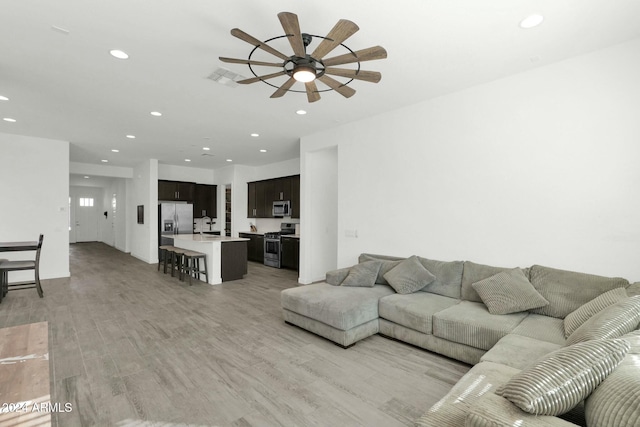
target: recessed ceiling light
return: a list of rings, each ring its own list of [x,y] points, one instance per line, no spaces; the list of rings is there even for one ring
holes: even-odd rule
[[[137,137],[133,135],[126,135],[126,138],[133,139],[134,139]]]
[[[155,111],[151,112],[150,114],[157,117],[162,116],[162,113]]]
[[[203,147],[203,150],[208,151],[211,149],[208,147]]]
[[[4,121],[10,122],[14,123],[12,122],[16,122],[16,119],[10,118],[3,118]]]
[[[84,176],[85,179],[89,179],[91,177],[87,176]]]
[[[128,59],[129,57],[129,55],[123,51],[122,50],[114,49],[109,52],[112,56],[118,59]]]
[[[265,149],[260,149],[261,154],[262,153],[266,153],[268,151]]]
[[[102,159],[101,162],[106,163],[108,163],[108,160],[104,159]]]
[[[259,134],[257,133],[252,133],[251,136],[254,137],[259,137]]]
[[[227,162],[232,162],[232,159],[226,159]]]
[[[8,101],[9,99],[10,98],[0,95],[0,100],[3,101]]]
[[[524,29],[528,29],[533,28],[539,25],[543,22],[544,18],[542,15],[538,14],[532,14],[524,19],[519,23],[520,27]]]
[[[191,160],[189,159],[184,159],[185,162],[191,162]]]
[[[112,149],[111,151],[115,153],[118,153],[120,151],[117,149]]]
[[[304,115],[307,114],[307,111],[303,110],[298,110],[297,109],[296,114],[300,115]]]

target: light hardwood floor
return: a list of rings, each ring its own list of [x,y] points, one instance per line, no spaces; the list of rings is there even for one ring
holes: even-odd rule
[[[71,244],[70,253],[71,278],[43,281],[44,299],[39,299],[34,289],[10,292],[0,305],[0,327],[48,320],[52,403],[72,403],[72,411],[53,414],[53,426],[226,426],[241,427],[264,426],[396,426],[409,425],[447,392],[468,369],[466,365],[402,343],[374,335],[345,350],[324,339],[282,322],[280,305],[280,290],[297,285],[297,273],[250,263],[246,279],[213,286],[197,281],[192,287],[156,270],[156,265],[149,265],[101,243]]]

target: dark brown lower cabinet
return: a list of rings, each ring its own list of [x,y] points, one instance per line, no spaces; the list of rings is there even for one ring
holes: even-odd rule
[[[221,271],[222,281],[228,281],[242,279],[245,274],[247,274],[247,241],[230,241],[230,242],[221,242]]]
[[[282,236],[281,239],[281,264],[282,268],[286,268],[293,269],[299,272],[299,238],[286,237]]]
[[[239,237],[244,238],[248,238],[247,245],[247,260],[260,263],[264,263],[264,237],[260,235],[245,233],[239,233]]]

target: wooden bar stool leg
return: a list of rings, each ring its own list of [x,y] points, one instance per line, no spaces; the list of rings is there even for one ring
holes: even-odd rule
[[[203,258],[204,266],[204,273],[207,284],[208,282],[208,275],[207,266],[206,253]]]

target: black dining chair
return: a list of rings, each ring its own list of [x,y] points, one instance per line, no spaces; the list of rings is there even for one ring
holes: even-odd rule
[[[0,280],[3,296],[6,296],[9,289],[8,278],[8,272],[13,271],[34,270],[35,279],[33,283],[30,282],[11,285],[11,287],[16,287],[15,290],[22,289],[36,288],[39,296],[41,299],[43,296],[43,292],[40,281],[39,272],[39,267],[40,255],[43,242],[43,234],[40,234],[37,246],[35,260],[6,260],[0,261]],[[32,284],[35,286],[23,286],[26,285],[30,285]]]

